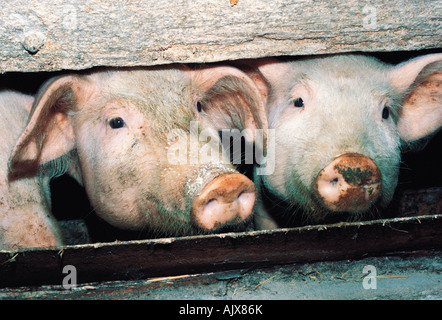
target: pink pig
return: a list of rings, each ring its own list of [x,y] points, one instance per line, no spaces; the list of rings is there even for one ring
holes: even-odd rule
[[[0,129],[1,142],[0,147],[0,249],[10,249],[30,247],[42,247],[57,246],[62,243],[62,235],[50,211],[50,204],[46,196],[49,191],[48,177],[32,174],[10,182],[8,176],[8,158],[14,146],[15,142],[25,127],[34,98],[20,93],[9,91],[0,91],[0,117],[3,124]]]
[[[257,188],[267,191],[290,204],[301,206],[308,221],[319,221],[324,217],[344,212],[356,217],[377,207],[385,207],[391,200],[397,184],[402,146],[431,135],[439,129],[442,123],[442,54],[430,54],[393,66],[364,55],[341,55],[302,59],[290,62],[282,62],[270,59],[247,62],[255,68],[247,70],[267,100],[266,112],[269,129],[274,129],[275,138],[273,143],[269,141],[267,155],[276,158],[275,170],[272,174],[257,176]],[[277,227],[277,223],[269,214],[262,201],[257,204],[256,224],[262,229]]]
[[[235,170],[218,148],[211,148],[219,157],[219,161],[211,163],[178,162],[171,163],[169,149],[176,146],[177,142],[169,140],[171,131],[178,132],[179,141],[199,140],[190,129],[190,121],[197,121],[200,131],[206,128],[220,129],[233,127],[254,129],[260,123],[261,115],[255,112],[264,108],[254,83],[247,75],[232,67],[209,67],[196,70],[181,66],[163,68],[111,70],[96,71],[86,75],[66,75],[51,80],[43,86],[37,97],[28,125],[18,140],[10,160],[10,176],[20,177],[40,166],[48,169],[53,176],[67,171],[83,185],[97,214],[116,227],[135,230],[147,228],[167,234],[182,235],[217,231],[224,226],[238,225],[250,219],[254,207],[256,192],[253,182]]]

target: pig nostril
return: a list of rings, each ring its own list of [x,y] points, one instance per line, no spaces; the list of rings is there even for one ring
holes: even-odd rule
[[[207,201],[204,207],[205,208],[204,211],[205,212],[210,216],[213,212],[213,210],[216,210],[217,204],[217,200],[214,198],[212,198],[208,201]]]
[[[209,199],[206,203],[206,206],[210,206],[214,204],[215,201],[216,203],[216,199],[214,198]]]

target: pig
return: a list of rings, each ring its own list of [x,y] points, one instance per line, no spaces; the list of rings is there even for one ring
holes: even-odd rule
[[[307,58],[284,62],[269,58],[245,63],[245,70],[253,78],[266,102],[267,129],[274,130],[275,137],[273,142],[268,141],[267,154],[276,158],[274,173],[255,177],[260,199],[267,193],[302,212],[304,223],[317,222],[334,217],[345,217],[355,221],[363,215],[374,214],[388,205],[392,198],[397,184],[402,150],[436,133],[442,125],[442,54],[424,55],[398,65],[391,65],[362,54],[344,54],[331,56]],[[258,229],[278,228],[278,223],[266,207],[263,200],[258,200],[256,207],[255,222]]]
[[[264,111],[264,107],[253,81],[244,73],[232,67],[222,66],[195,68],[180,65],[174,66],[127,69],[104,69],[82,74],[68,74],[51,79],[40,88],[27,126],[17,141],[9,162],[10,176],[20,177],[40,166],[49,171],[48,176],[68,173],[84,186],[89,199],[98,216],[117,228],[132,230],[148,229],[163,235],[187,235],[216,232],[228,226],[240,228],[251,219],[256,197],[256,189],[252,181],[237,171],[216,143],[201,145],[198,134],[205,130],[213,131],[212,139],[216,140],[218,129],[234,127],[240,129],[252,129],[258,126],[262,117],[255,110]],[[189,160],[191,152],[200,151],[205,148],[220,156],[217,161],[205,163]],[[175,151],[189,150],[186,157],[176,160]],[[197,142],[193,149],[186,146],[189,141]],[[196,122],[196,130],[192,130],[191,122]],[[253,129],[247,138],[253,140]]]
[[[35,172],[14,181],[8,180],[8,160],[17,139],[25,127],[34,98],[28,95],[3,89],[0,93],[0,116],[2,124],[0,131],[1,142],[0,147],[0,249],[13,249],[33,247],[49,247],[61,245],[63,240],[60,230],[50,210],[50,199],[46,197],[49,189],[48,179],[44,175],[40,178]]]

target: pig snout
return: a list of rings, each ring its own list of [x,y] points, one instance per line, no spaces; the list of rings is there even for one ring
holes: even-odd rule
[[[379,170],[375,163],[369,158],[363,155],[355,153],[348,153],[339,156],[322,169],[318,175],[315,182],[315,190],[319,199],[326,208],[332,211],[340,211],[354,213],[358,213],[363,212],[368,209],[373,202],[378,198],[381,187],[381,175]]]
[[[206,185],[193,202],[192,209],[192,213],[197,224],[206,231],[211,231],[227,225],[236,224],[245,220],[252,214],[256,198],[256,189],[254,183],[244,175],[237,173],[227,173],[219,176]]]

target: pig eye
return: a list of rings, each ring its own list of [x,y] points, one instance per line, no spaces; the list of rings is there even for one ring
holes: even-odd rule
[[[388,119],[390,114],[389,108],[386,106],[385,106],[382,111],[382,118],[384,119]]]
[[[110,119],[108,123],[111,128],[113,129],[117,129],[121,128],[125,126],[125,123],[123,119],[119,117],[115,118]]]
[[[294,107],[298,108],[302,108],[304,107],[304,103],[302,98],[296,98],[293,103],[294,105]]]
[[[202,106],[200,102],[198,101],[196,104],[196,105],[198,112],[201,112],[202,110]]]

